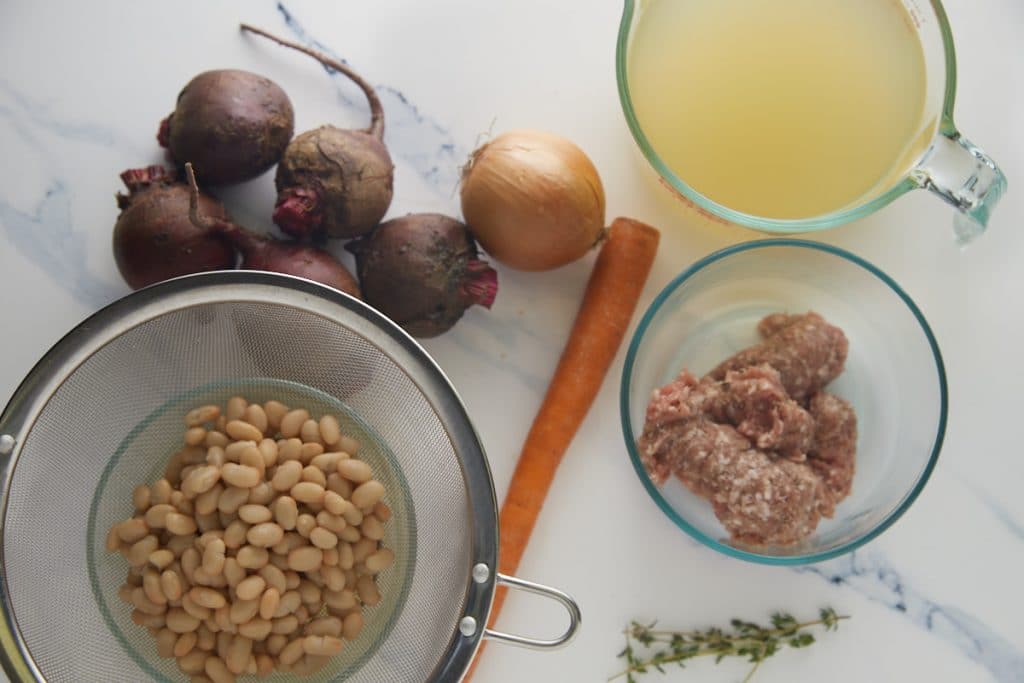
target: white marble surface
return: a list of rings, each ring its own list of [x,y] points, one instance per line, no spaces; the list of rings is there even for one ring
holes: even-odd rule
[[[564,588],[578,598],[584,612],[584,628],[570,647],[550,654],[490,646],[475,679],[482,682],[602,681],[617,670],[622,626],[633,617],[686,628],[710,625],[737,616],[760,619],[779,607],[810,615],[827,603],[855,618],[813,648],[773,658],[756,676],[763,683],[790,681],[1024,681],[1024,612],[1020,579],[1024,563],[1024,465],[1016,435],[1023,373],[1014,361],[1024,341],[1020,296],[1024,288],[1024,197],[1017,184],[1024,179],[1024,6],[1016,0],[947,0],[959,56],[958,123],[1002,164],[1011,186],[986,235],[964,252],[952,243],[947,207],[917,192],[866,220],[815,237],[860,253],[895,277],[919,303],[939,339],[950,375],[951,413],[944,453],[924,495],[895,527],[854,555],[799,570],[756,566],[720,556],[686,537],[659,512],[638,483],[625,454],[617,413],[619,359],[559,472],[519,574]],[[645,175],[620,112],[612,66],[620,5],[612,0],[481,2],[457,0],[316,3],[311,1],[135,3],[121,2],[49,3],[8,0],[0,7],[0,232],[0,400],[5,402],[27,370],[62,334],[97,308],[128,292],[111,261],[110,237],[120,170],[162,160],[153,135],[180,87],[197,71],[233,66],[264,73],[283,85],[296,105],[298,131],[326,121],[363,125],[363,100],[300,57],[242,37],[234,30],[239,19],[315,42],[346,59],[379,86],[389,119],[387,139],[397,163],[395,215],[414,210],[457,212],[457,169],[484,132],[526,125],[571,136],[592,155],[605,180],[610,215],[632,215],[661,227],[665,238],[643,304],[683,267],[718,248],[757,236],[742,230],[696,228]],[[463,394],[489,454],[499,498],[504,494],[521,443],[562,345],[593,258],[554,272],[532,276],[501,270],[501,290],[493,311],[472,310],[454,332],[426,344]],[[271,174],[224,195],[241,222],[270,228]],[[534,635],[560,629],[557,613],[541,602],[517,597],[506,606],[501,626]],[[666,681],[731,681],[743,677],[743,666],[701,664],[667,675]]]

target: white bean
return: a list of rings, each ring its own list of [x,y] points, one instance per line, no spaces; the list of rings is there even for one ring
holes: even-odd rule
[[[378,480],[371,480],[359,485],[353,492],[350,500],[355,506],[361,510],[371,510],[381,499],[385,493],[385,488]]]
[[[204,667],[204,671],[213,683],[236,683],[235,675],[230,671],[226,663],[220,657],[210,656],[205,660]]]
[[[312,544],[318,548],[326,550],[335,547],[338,543],[338,536],[334,533],[322,527],[317,526],[310,533],[309,537]]]
[[[241,506],[238,510],[239,519],[249,524],[257,524],[270,521],[273,516],[270,509],[263,505],[249,503]]]
[[[219,406],[210,404],[198,407],[186,413],[185,420],[186,427],[194,427],[215,421],[220,416],[221,411]]]
[[[393,563],[395,559],[394,551],[389,548],[382,548],[377,551],[366,558],[364,563],[368,572],[372,574],[376,574],[390,567]]]
[[[236,589],[236,594],[239,599],[246,600],[255,600],[261,597],[266,585],[266,580],[256,574],[248,577],[239,583]]]
[[[280,432],[284,438],[293,438],[299,436],[302,426],[309,418],[309,413],[304,409],[296,409],[289,412],[281,418]]]
[[[235,396],[228,399],[224,416],[228,420],[237,420],[244,416],[248,403],[246,399],[240,396]]]
[[[340,475],[357,484],[362,484],[369,481],[373,478],[373,473],[371,468],[366,462],[356,459],[344,459],[337,461],[336,466],[337,471]]]
[[[298,662],[302,657],[304,653],[304,638],[301,637],[288,643],[278,656],[281,663],[289,666]]]
[[[221,469],[221,476],[227,484],[240,488],[250,488],[255,486],[261,481],[261,476],[258,470],[252,467],[228,462]]]
[[[380,602],[381,597],[377,586],[372,576],[363,576],[358,579],[356,586],[357,593],[363,605],[370,607],[374,606]]]
[[[323,486],[312,482],[300,482],[291,487],[290,492],[291,497],[297,501],[309,504],[312,503],[322,503],[325,496],[325,490]]]
[[[280,542],[284,537],[284,530],[278,524],[271,522],[264,522],[266,523],[257,524],[247,531],[246,538],[251,545],[263,548],[267,548],[275,545]]]
[[[345,639],[351,641],[358,637],[364,626],[364,618],[360,609],[356,609],[345,616],[343,623],[343,634]]]
[[[312,419],[308,419],[300,426],[300,438],[306,443],[322,443],[318,422]]]
[[[200,620],[184,611],[182,608],[172,608],[167,612],[166,619],[167,628],[176,633],[184,633],[196,630],[199,626]]]
[[[335,445],[340,441],[341,437],[340,426],[336,417],[332,415],[323,415],[319,422],[319,432],[325,444],[330,445]]]
[[[259,615],[263,620],[271,620],[275,615],[280,603],[280,591],[275,587],[269,587],[263,594],[260,600]]]
[[[289,412],[289,408],[284,404],[274,400],[270,400],[263,404],[263,408],[268,420],[268,428],[271,432],[275,432],[280,429],[282,418]]]
[[[269,419],[263,407],[258,404],[250,404],[246,409],[243,417],[244,421],[255,427],[262,433],[267,432],[269,425]]]
[[[301,481],[303,467],[298,460],[289,460],[279,465],[271,481],[273,488],[278,491],[287,491],[296,485]]]
[[[322,550],[312,546],[304,546],[291,550],[288,554],[288,566],[295,571],[310,571],[319,569],[322,563]]]
[[[303,648],[305,652],[310,655],[325,656],[334,656],[340,653],[343,647],[344,643],[340,638],[326,635],[308,635],[303,641]]]

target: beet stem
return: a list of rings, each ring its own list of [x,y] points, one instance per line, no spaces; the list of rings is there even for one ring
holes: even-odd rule
[[[189,211],[190,221],[197,227],[208,230],[212,230],[216,228],[217,221],[201,215],[198,204],[199,196],[199,190],[194,171],[191,162],[185,163],[185,170],[187,182],[190,188]]]
[[[362,89],[368,100],[371,114],[371,123],[366,132],[383,141],[384,123],[384,115],[382,103],[373,87],[358,74],[346,65],[317,50],[308,47],[276,36],[262,29],[243,23],[239,25],[241,29],[262,36],[283,46],[291,48],[312,57],[328,68],[342,73]]]
[[[226,239],[244,254],[259,247],[267,239],[258,237],[247,230],[230,221],[206,216],[201,213],[198,205],[199,195],[199,190],[192,164],[188,161],[185,165],[186,179],[190,189],[189,217],[191,222],[198,228],[210,231]]]
[[[127,188],[132,192],[140,190],[155,183],[168,182],[171,180],[163,166],[156,165],[152,165],[144,168],[128,169],[120,174],[120,178]]]

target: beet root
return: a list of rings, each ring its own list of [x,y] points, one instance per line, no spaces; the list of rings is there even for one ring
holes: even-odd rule
[[[201,73],[191,80],[179,94],[175,110],[161,124],[158,139],[178,165],[191,162],[207,186],[236,183],[256,177],[278,162],[294,131],[294,112],[289,98],[279,86],[267,78],[243,70],[215,70]]]
[[[273,220],[283,231],[299,239],[322,236],[350,238],[367,234],[382,220],[392,200],[394,165],[383,141],[384,113],[382,104],[373,87],[347,65],[323,53],[300,44],[280,38],[258,28],[243,24],[240,28],[312,57],[331,71],[342,73],[364,91],[372,117],[367,129],[347,130],[328,125],[299,135],[288,146],[279,164],[275,181],[278,194]]]
[[[300,134],[288,146],[278,167],[275,182],[279,193],[273,221],[284,231],[300,239],[321,233],[331,237],[352,238],[368,233],[381,221],[390,205],[393,194],[393,164],[385,146],[378,138],[363,130],[347,130],[328,125]]]
[[[355,278],[330,252],[310,246],[257,235],[234,224],[225,224],[217,230],[232,243],[242,254],[241,268],[281,273],[305,278],[347,293],[357,298],[361,298],[360,288]]]
[[[167,174],[162,166],[151,166],[147,168],[127,170],[120,176],[130,193],[117,195],[118,206],[121,210],[113,231],[113,251],[116,264],[125,281],[135,290],[167,279],[192,273],[233,268],[236,256],[230,244],[217,235],[193,225],[189,218],[191,192],[185,184]],[[220,202],[206,195],[199,195],[197,199],[203,213],[219,220],[228,218],[226,211]]]
[[[357,269],[365,301],[416,337],[433,337],[450,329],[470,306],[477,304],[490,308],[497,292],[497,273],[478,257],[477,247],[466,226],[457,220],[438,214],[411,214],[385,222],[368,235],[345,246],[356,255]]]
[[[322,249],[270,237],[257,235],[221,216],[206,214],[199,201],[199,191],[191,165],[185,164],[192,200],[188,212],[191,222],[196,226],[229,241],[242,254],[241,268],[266,271],[306,278],[337,289],[361,299],[358,283],[349,271],[330,253]]]

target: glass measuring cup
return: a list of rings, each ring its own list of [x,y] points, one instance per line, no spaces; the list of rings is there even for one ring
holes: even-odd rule
[[[907,22],[916,33],[922,48],[926,78],[923,113],[917,135],[931,141],[917,147],[923,150],[892,171],[873,189],[851,202],[812,216],[795,218],[777,218],[746,212],[723,204],[700,192],[687,180],[685,168],[672,168],[641,124],[631,91],[630,62],[638,25],[646,9],[654,2],[667,2],[673,0],[626,0],[618,37],[616,65],[619,94],[628,125],[640,149],[665,186],[684,202],[712,221],[735,224],[767,232],[788,234],[808,232],[832,227],[869,215],[910,190],[925,187],[956,208],[954,227],[958,239],[965,242],[984,232],[992,209],[1006,190],[1006,178],[989,156],[960,134],[953,120],[956,79],[955,55],[951,30],[940,0],[897,0],[906,12]],[[843,169],[821,168],[822,173],[841,173]],[[697,3],[712,0],[685,0]]]

